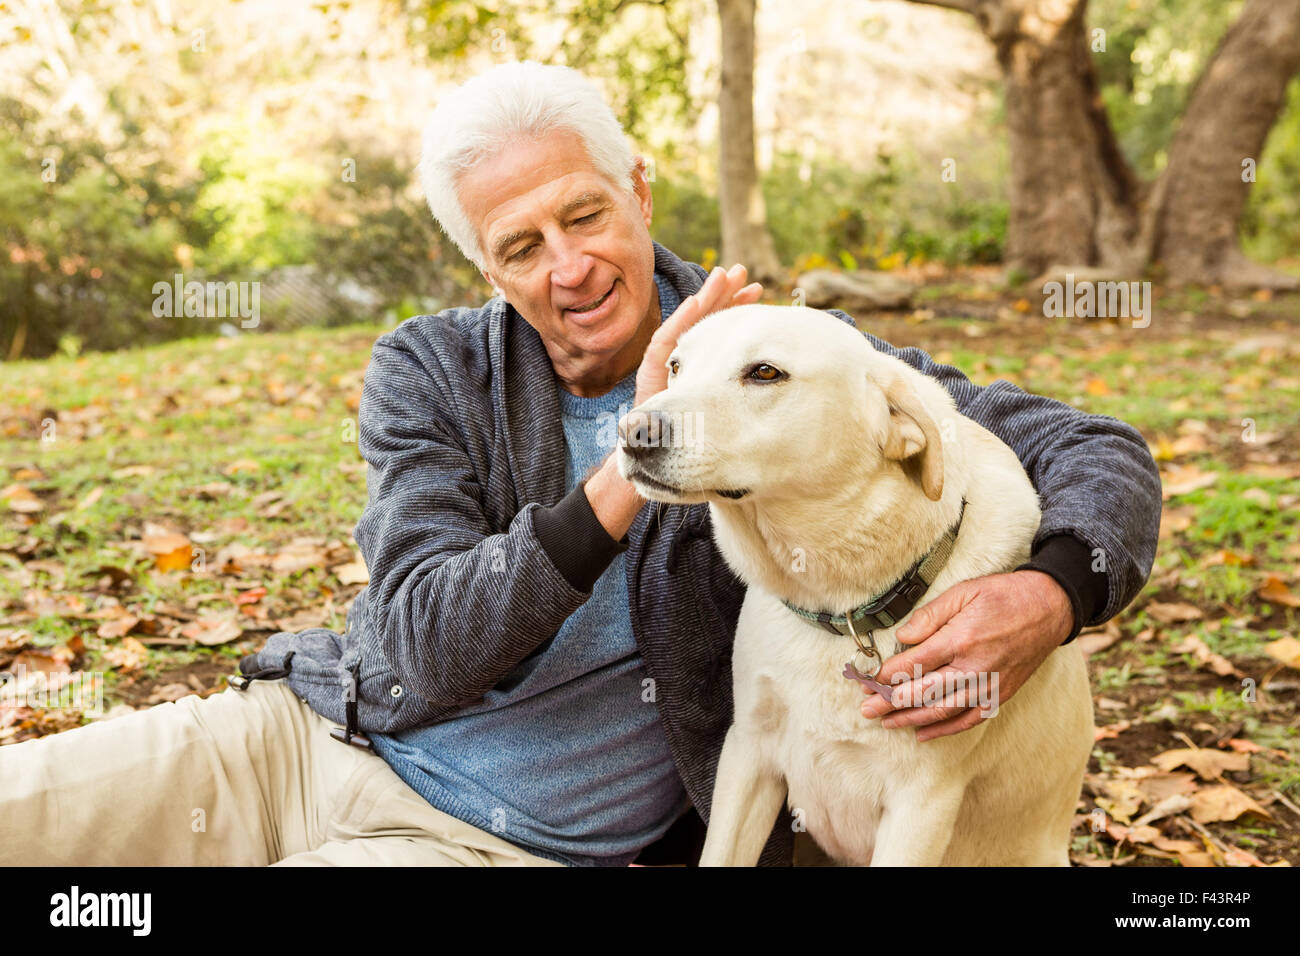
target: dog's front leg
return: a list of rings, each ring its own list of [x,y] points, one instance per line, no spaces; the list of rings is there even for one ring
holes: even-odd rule
[[[787,793],[785,780],[764,766],[756,740],[733,725],[726,736],[721,754],[712,797],[711,810],[700,866],[755,866],[762,852]]]
[[[932,780],[895,791],[888,798],[877,832],[871,866],[939,866],[952,837],[965,790],[965,785],[942,784]]]

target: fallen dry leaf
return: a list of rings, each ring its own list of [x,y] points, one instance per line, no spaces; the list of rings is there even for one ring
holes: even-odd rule
[[[157,688],[144,702],[149,705],[154,705],[165,702],[175,701],[181,698],[195,693],[195,689],[184,683],[171,683]]]
[[[1191,840],[1170,838],[1161,836],[1152,840],[1152,845],[1161,850],[1174,853],[1190,853],[1199,852],[1201,848],[1201,843]]]
[[[1133,822],[1133,826],[1145,826],[1162,819],[1182,813],[1191,807],[1191,798],[1184,794],[1172,794],[1159,802],[1146,813]]]
[[[1095,727],[1094,738],[1095,741],[1117,738],[1120,733],[1128,729],[1132,726],[1131,721],[1125,720],[1111,725]]]
[[[25,485],[15,484],[0,491],[0,499],[7,499],[9,510],[19,513],[35,513],[43,510],[45,506],[43,501]]]
[[[305,570],[309,568],[323,566],[327,559],[325,551],[319,546],[314,544],[293,542],[276,554],[271,561],[271,569],[277,572],[287,574]]]
[[[1214,652],[1199,638],[1194,635],[1187,635],[1181,643],[1171,649],[1177,653],[1190,653],[1198,663],[1205,664],[1218,675],[1244,677],[1245,675],[1228,660],[1222,656]]]
[[[205,646],[215,646],[238,639],[242,634],[242,629],[232,618],[200,618],[183,627],[180,632],[182,636]]]
[[[1145,609],[1148,614],[1157,621],[1164,624],[1179,623],[1202,619],[1205,615],[1198,607],[1185,603],[1163,603],[1154,601],[1147,604]]]
[[[102,496],[104,492],[103,486],[96,486],[78,501],[75,510],[80,511],[86,510],[95,504]]]
[[[1235,751],[1249,754],[1261,752],[1264,748],[1253,741],[1237,738],[1230,738],[1225,742],[1226,746]]]
[[[1206,472],[1193,464],[1184,466],[1171,466],[1168,471],[1162,473],[1162,495],[1164,499],[1187,494],[1210,486],[1218,481],[1219,472]]]
[[[1269,575],[1264,583],[1257,591],[1258,596],[1269,602],[1295,608],[1300,608],[1300,595],[1293,594],[1283,579],[1275,575]]]
[[[1263,867],[1264,865],[1258,858],[1246,850],[1239,847],[1230,847],[1224,855],[1224,861],[1227,866],[1236,867]]]
[[[1184,748],[1167,751],[1152,758],[1150,763],[1164,771],[1169,772],[1180,766],[1189,767],[1205,780],[1219,779],[1225,771],[1249,771],[1249,754],[1217,750]]]
[[[1252,554],[1242,554],[1228,549],[1224,549],[1213,553],[1201,562],[1203,567],[1222,566],[1254,566],[1256,557]]]
[[[1294,669],[1300,670],[1300,640],[1287,636],[1278,639],[1267,644],[1264,649],[1269,656]]]
[[[341,583],[346,585],[351,584],[369,584],[368,570],[363,559],[358,559],[357,561],[336,566],[331,569]]]
[[[1198,788],[1194,773],[1184,771],[1152,773],[1138,780],[1138,785],[1149,803],[1158,808],[1168,797],[1187,794]]]
[[[1199,823],[1235,820],[1245,814],[1252,813],[1267,819],[1272,819],[1270,814],[1250,797],[1235,787],[1225,784],[1203,788],[1191,796],[1191,817]]]
[[[1100,627],[1088,628],[1081,631],[1075,642],[1085,655],[1091,655],[1110,646],[1120,639],[1122,633],[1116,621],[1112,620]]]
[[[1095,802],[1105,810],[1109,816],[1125,824],[1130,823],[1132,815],[1143,805],[1144,797],[1135,781],[1111,778],[1100,782],[1102,793],[1095,798]]]
[[[193,547],[189,538],[185,535],[173,532],[162,531],[155,533],[146,533],[142,538],[143,545],[154,557],[156,567],[160,571],[184,570],[189,568],[193,559]]]
[[[148,649],[136,638],[127,636],[116,646],[103,653],[103,658],[116,668],[126,672],[137,670],[144,666],[148,658]]]
[[[97,629],[96,634],[101,638],[112,640],[124,637],[132,631],[141,621],[137,616],[127,613],[108,620]]]
[[[268,594],[267,590],[264,586],[260,586],[241,592],[235,596],[235,602],[236,606],[256,603]]]

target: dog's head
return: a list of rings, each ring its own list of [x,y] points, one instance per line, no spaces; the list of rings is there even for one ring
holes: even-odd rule
[[[920,375],[903,363],[875,351],[860,331],[828,313],[803,307],[748,305],[723,310],[702,320],[682,335],[670,357],[668,388],[630,412],[619,423],[618,469],[647,499],[675,503],[759,501],[841,494],[884,470],[901,471],[919,485],[929,499],[939,500],[943,485],[943,452],[938,428],[912,385],[911,376]]]

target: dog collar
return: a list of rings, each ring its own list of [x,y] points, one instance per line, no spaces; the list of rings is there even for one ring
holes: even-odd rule
[[[809,611],[783,599],[785,606],[809,622],[819,625],[837,636],[852,636],[857,640],[860,633],[891,627],[908,614],[928,589],[951,556],[962,523],[966,501],[963,497],[957,520],[930,550],[925,554],[896,582],[879,595],[844,614]]]

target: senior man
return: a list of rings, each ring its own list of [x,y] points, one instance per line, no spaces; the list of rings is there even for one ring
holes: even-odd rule
[[[368,504],[354,532],[372,577],[351,608],[344,636],[321,628],[274,635],[221,694],[167,704],[118,720],[0,749],[0,862],[32,861],[41,848],[61,862],[215,862],[620,865],[633,860],[677,824],[706,822],[718,756],[731,718],[730,651],[744,590],[711,541],[708,505],[649,506],[617,472],[612,454],[617,418],[666,386],[665,361],[681,332],[713,310],[759,298],[741,266],[708,275],[651,240],[652,200],[643,160],[630,154],[617,120],[591,83],[567,68],[511,62],[475,78],[444,98],[427,124],[421,173],[431,212],[499,294],[484,305],[411,318],[375,342],[360,409],[360,451],[368,463]],[[1019,455],[1044,502],[1042,523],[1026,568],[956,586],[916,614],[902,637],[918,646],[891,660],[882,678],[943,667],[999,672],[1001,701],[1010,697],[1054,647],[1113,615],[1137,594],[1153,561],[1160,509],[1158,474],[1138,432],[1114,419],[1086,414],[1000,381],[981,389],[917,349],[898,350],[871,336],[872,343],[942,381],[965,414],[1001,436]],[[885,724],[924,738],[966,730],[980,719],[976,708],[914,707],[884,717]],[[790,863],[794,828],[784,812],[766,843],[762,864]],[[32,837],[51,791],[75,789],[57,833]],[[133,808],[126,840],[118,813],[124,799]],[[862,719],[877,719],[888,707],[868,702]]]

